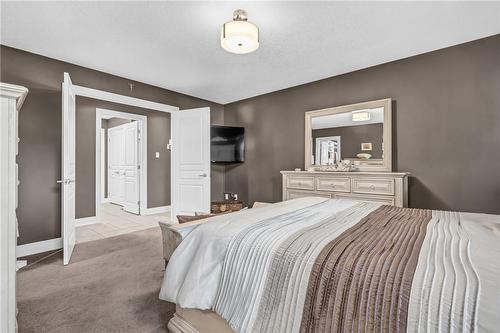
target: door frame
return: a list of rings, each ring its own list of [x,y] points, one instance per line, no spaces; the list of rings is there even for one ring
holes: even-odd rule
[[[100,207],[102,202],[101,198],[103,191],[101,188],[101,135],[102,119],[108,119],[113,117],[138,121],[139,152],[138,156],[139,174],[139,215],[145,215],[147,211],[147,116],[136,114],[123,112],[100,108],[96,108],[96,167],[95,206],[96,204],[95,213],[96,218],[99,219],[101,215],[101,211]]]
[[[103,175],[106,173],[104,169],[107,169],[107,165],[103,165],[104,161],[107,161],[108,157],[104,157],[104,151],[105,151],[103,143],[104,143],[103,136],[104,138],[105,129],[101,129],[101,141],[100,145],[101,153],[101,169],[100,167],[101,173],[101,177],[100,182],[101,188],[105,188],[105,184]],[[101,203],[104,203],[109,202],[109,199],[104,196],[104,191],[101,191]]]
[[[133,106],[141,108],[170,113],[179,111],[179,107],[160,103],[142,99],[118,94],[96,89],[81,86],[71,83],[71,87],[76,97],[79,96],[115,103],[125,105]],[[64,72],[62,76],[70,78],[70,74],[68,72]],[[98,210],[99,207],[96,207],[96,215]],[[61,217],[61,227],[63,223],[63,221]],[[96,181],[100,183],[100,179]],[[146,200],[144,205],[147,205]]]

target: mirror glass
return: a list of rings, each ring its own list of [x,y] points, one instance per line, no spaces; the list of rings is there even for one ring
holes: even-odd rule
[[[377,107],[379,108],[355,110],[355,111],[312,117],[311,122],[312,158],[313,165],[327,165],[332,164],[340,160],[370,160],[374,162],[383,159],[383,137],[384,107]]]
[[[306,169],[333,171],[341,171],[338,167],[346,164],[337,162],[350,160],[347,164],[355,167],[350,171],[392,171],[392,137],[391,133],[392,123],[392,103],[391,98],[378,100],[305,112],[305,165]]]

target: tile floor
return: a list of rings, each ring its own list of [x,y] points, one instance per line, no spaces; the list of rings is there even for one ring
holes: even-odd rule
[[[170,214],[169,212],[157,215],[137,215],[126,212],[120,206],[109,203],[101,204],[101,216],[98,223],[76,227],[76,242],[80,243],[115,236],[122,234],[133,232],[158,226],[158,220],[166,221],[170,221]]]

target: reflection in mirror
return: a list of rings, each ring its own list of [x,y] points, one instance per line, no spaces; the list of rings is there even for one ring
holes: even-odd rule
[[[357,161],[370,160],[374,162],[384,160],[383,141],[384,107],[374,108],[362,109],[346,112],[315,116],[311,118],[311,136],[312,149],[311,161],[313,165],[331,165],[340,160],[352,160]]]
[[[313,137],[313,146],[315,153],[314,158],[315,164],[320,165],[330,165],[341,159],[341,151],[340,136],[330,136],[328,137]]]

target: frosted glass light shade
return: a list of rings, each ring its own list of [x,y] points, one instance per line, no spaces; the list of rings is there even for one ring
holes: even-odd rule
[[[259,32],[257,26],[247,21],[231,21],[223,25],[221,32],[221,44],[222,48],[229,52],[237,54],[244,54],[253,52],[259,48]]]

